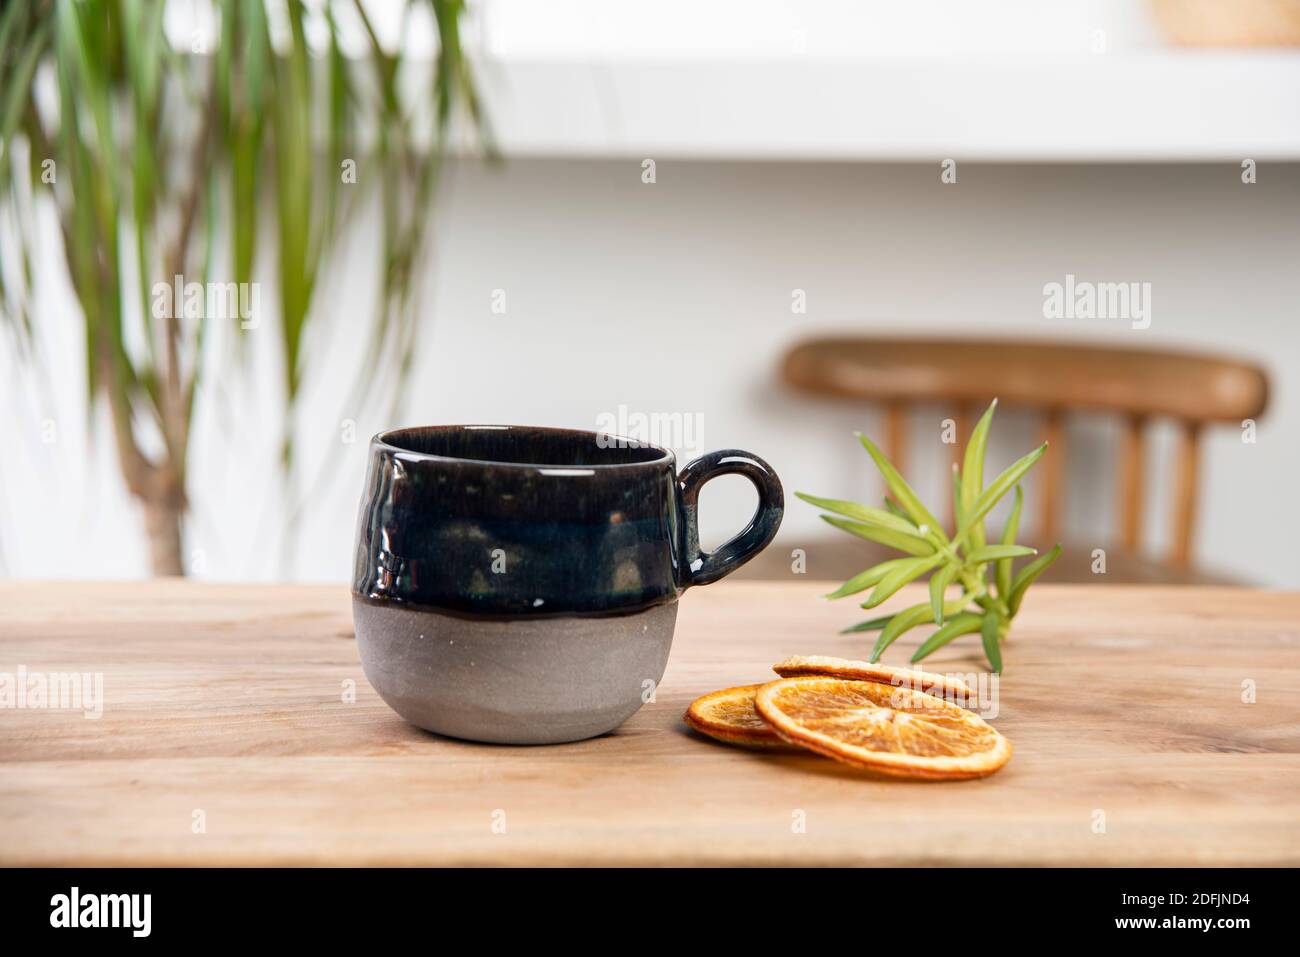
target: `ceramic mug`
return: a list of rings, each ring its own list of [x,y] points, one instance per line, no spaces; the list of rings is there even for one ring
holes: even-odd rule
[[[783,516],[783,491],[777,476],[762,458],[728,449],[703,455],[677,473],[673,453],[655,446],[592,432],[537,427],[456,425],[403,429],[379,434],[371,443],[355,548],[353,603],[359,653],[367,679],[396,713],[421,728],[462,739],[519,744],[571,742],[613,730],[648,700],[662,676],[671,646],[679,596],[690,586],[714,582],[741,566],[771,541]],[[711,554],[700,551],[696,504],[703,484],[725,473],[743,475],[756,486],[759,502],[754,516],[742,531]]]

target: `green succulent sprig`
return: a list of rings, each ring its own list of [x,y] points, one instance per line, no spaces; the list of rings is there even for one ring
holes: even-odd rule
[[[910,660],[916,663],[961,635],[980,633],[988,662],[995,672],[1002,672],[1001,644],[1020,609],[1027,589],[1061,554],[1059,543],[1045,554],[1015,542],[1023,503],[1020,480],[1047,450],[1047,442],[1015,462],[986,487],[983,478],[989,431],[997,403],[996,398],[979,420],[968,441],[960,468],[955,463],[952,475],[955,530],[951,537],[877,446],[866,435],[857,435],[883,475],[889,495],[881,507],[796,493],[803,500],[830,513],[820,516],[828,523],[858,537],[899,550],[905,556],[884,561],[856,575],[826,597],[836,599],[873,589],[860,607],[871,609],[881,604],[907,584],[929,574],[929,601],[849,627],[844,633],[880,632],[869,659],[875,663],[896,639],[913,628],[930,623],[938,627],[917,649]],[[1002,498],[1014,490],[1012,509],[996,544],[986,540],[985,518]],[[1037,556],[1016,573],[1016,558]],[[952,585],[962,589],[959,599],[947,598]]]

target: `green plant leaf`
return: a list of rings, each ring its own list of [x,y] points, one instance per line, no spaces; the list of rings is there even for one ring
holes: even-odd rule
[[[1020,485],[1016,485],[1013,505],[1003,530],[1001,544],[1010,544],[1014,543],[1019,527],[1019,523],[1023,502],[1023,492]],[[1005,601],[1010,593],[1013,568],[1013,560],[1009,558],[997,561],[995,572],[995,578],[998,597]]]
[[[885,480],[887,487],[903,510],[918,528],[929,532],[942,544],[947,544],[947,539],[938,520],[927,509],[913,490],[879,449],[866,435],[859,433],[857,438],[870,454]]]
[[[1000,621],[996,613],[988,612],[982,618],[981,629],[982,641],[986,656],[994,672],[1002,673],[1002,660],[1000,646]]]
[[[944,597],[947,589],[952,583],[960,570],[960,566],[954,562],[949,562],[939,569],[929,580],[930,606],[932,610],[932,620],[941,626],[944,622]]]
[[[313,157],[315,129],[311,95],[312,69],[305,29],[306,12],[301,0],[289,0],[285,5],[289,29],[285,55],[276,59],[275,72],[283,93],[272,103],[279,138],[273,155],[276,161],[277,246],[281,307],[282,368],[289,406],[295,405],[302,377],[301,351],[318,262],[312,255],[312,238],[317,219],[313,214],[314,198]],[[287,421],[284,433],[283,455],[286,466],[290,464],[292,432]]]
[[[912,557],[892,559],[861,572],[827,597],[836,598],[873,588],[861,607],[874,608],[917,579],[930,573],[928,601],[915,604],[895,614],[874,618],[844,629],[843,634],[880,631],[870,656],[875,662],[899,636],[921,624],[933,621],[939,627],[919,647],[910,661],[918,662],[962,634],[980,633],[989,664],[997,673],[1002,671],[1001,643],[1028,587],[1060,556],[1060,545],[1034,560],[1013,579],[1015,558],[1037,555],[1034,549],[1015,542],[1025,497],[1019,481],[1046,451],[1046,443],[1018,459],[985,488],[982,480],[991,424],[998,404],[996,398],[981,416],[967,443],[961,463],[952,465],[951,490],[956,533],[950,541],[936,519],[869,437],[857,435],[884,477],[888,491],[883,509],[796,493],[802,499],[835,514],[820,516],[829,524],[863,538],[908,552]],[[999,542],[991,545],[986,539],[984,519],[1008,491],[1014,490],[1015,498]],[[960,584],[964,593],[955,603],[944,600],[951,585]],[[991,564],[997,577],[992,587],[988,584]]]
[[[1023,476],[1042,457],[1048,446],[1044,442],[1041,446],[1027,454],[1003,471],[993,483],[981,493],[970,513],[965,516],[963,524],[953,540],[959,544],[963,542],[975,524],[980,521],[997,503],[1005,493],[1015,486]]]
[[[926,539],[889,528],[822,514],[821,519],[834,526],[861,538],[891,547],[915,556],[927,556],[935,553],[935,545]]]
[[[916,626],[934,621],[934,611],[928,603],[920,603],[903,610],[890,617],[872,650],[869,661],[877,662],[885,650],[900,636]],[[945,603],[944,613],[953,614],[960,612],[965,602],[965,598]]]
[[[893,615],[878,637],[869,658],[870,662],[878,662],[882,654],[897,637],[919,624],[933,619],[928,604],[921,603],[907,608]]]
[[[29,4],[4,4],[0,12],[0,71],[3,71],[11,57],[10,51],[16,49],[15,36],[21,36],[20,32],[26,24],[28,15],[31,11]]]
[[[1008,609],[1012,616],[1017,614],[1026,591],[1033,582],[1057,560],[1061,553],[1063,547],[1058,544],[1021,570],[1014,580],[1008,599]]]
[[[869,598],[860,606],[868,609],[876,606],[889,598],[904,586],[938,565],[945,556],[937,554],[932,556],[904,559],[903,563],[892,569],[882,578]]]
[[[961,483],[959,527],[973,511],[983,488],[984,467],[989,433],[998,402],[995,398],[979,420],[967,443],[961,470]],[[982,519],[972,526],[972,539],[976,546],[983,545],[985,540]]]
[[[887,615],[865,621],[844,629],[839,634],[846,634],[859,633],[878,630],[887,625],[894,616],[892,615]]]
[[[951,470],[953,511],[954,521],[954,527],[959,528],[962,523],[963,509],[961,499],[961,475],[959,467],[954,463]]]
[[[26,108],[28,95],[34,75],[41,58],[46,53],[46,43],[50,30],[50,21],[38,26],[12,73],[3,75],[7,86],[3,93],[3,107],[0,111],[0,144],[7,155],[11,139]],[[5,55],[10,52],[5,48]]]
[[[902,565],[915,561],[911,558],[899,558],[884,561],[863,571],[848,580],[833,592],[825,596],[828,599],[836,599],[860,592],[880,582],[888,573]]]
[[[164,0],[17,0],[0,4],[0,200],[7,226],[0,280],[0,326],[24,335],[39,291],[30,268],[34,255],[48,255],[48,235],[24,209],[27,194],[42,186],[58,219],[67,276],[79,304],[78,331],[85,350],[86,418],[96,428],[95,404],[106,400],[123,476],[132,495],[185,502],[186,457],[201,369],[207,368],[211,321],[152,315],[150,291],[155,280],[233,278],[240,289],[254,282],[254,260],[279,273],[269,324],[289,415],[319,340],[310,327],[313,314],[337,313],[341,300],[325,301],[325,277],[333,293],[347,264],[334,257],[346,236],[344,217],[357,190],[341,185],[339,160],[355,156],[386,212],[397,209],[402,223],[373,244],[386,310],[362,310],[362,330],[349,323],[360,356],[374,342],[383,366],[362,377],[368,390],[397,392],[411,362],[416,328],[426,320],[415,299],[426,275],[420,256],[453,111],[463,107],[481,136],[486,122],[460,42],[463,0],[405,0],[403,15],[433,13],[437,54],[428,85],[411,96],[402,85],[405,51],[352,58],[343,54],[341,2],[213,0],[216,47],[198,56],[164,36]],[[355,115],[361,95],[353,74],[376,62],[386,80],[382,95],[367,87],[367,116]],[[267,338],[235,334],[223,339],[244,346]],[[46,161],[54,161],[57,183],[41,183]],[[279,15],[273,49],[265,8]],[[23,354],[40,373],[39,355],[20,340]],[[27,162],[13,163],[13,143],[22,139]],[[228,255],[213,254],[213,236],[231,244]]]
[[[1014,558],[1037,554],[1037,550],[1027,546],[1015,544],[995,544],[973,549],[966,555],[966,562],[971,563],[977,563]]]
[[[798,498],[826,511],[842,515],[855,520],[888,528],[915,536],[919,534],[917,527],[911,522],[886,509],[869,506],[849,501],[822,498],[795,491]]]
[[[911,522],[907,515],[897,503],[887,496],[883,500],[886,510],[898,517],[911,524]]]
[[[946,624],[935,632],[919,647],[910,660],[914,663],[921,660],[959,636],[976,632],[981,629],[983,616],[970,612],[963,612],[950,619]]]

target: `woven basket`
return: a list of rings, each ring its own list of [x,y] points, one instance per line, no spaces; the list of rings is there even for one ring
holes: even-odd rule
[[[1177,45],[1205,47],[1300,47],[1300,0],[1151,0],[1153,11],[1168,39]]]

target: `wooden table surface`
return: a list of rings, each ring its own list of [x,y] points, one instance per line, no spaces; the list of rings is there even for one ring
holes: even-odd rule
[[[1009,643],[994,723],[1017,749],[1009,765],[990,779],[956,783],[914,783],[870,776],[812,755],[777,756],[734,749],[694,736],[679,719],[690,699],[711,689],[770,678],[769,665],[790,654],[863,655],[867,642],[835,632],[858,618],[854,605],[820,601],[826,583],[722,582],[684,595],[672,660],[654,701],[612,735],[572,745],[532,748],[478,745],[439,738],[403,723],[367,685],[358,663],[346,590],[319,586],[225,586],[158,582],[84,585],[0,584],[0,673],[102,672],[103,716],[35,708],[0,709],[0,864],[599,864],[762,863],[964,864],[1300,864],[1300,595],[1234,589],[1039,585],[1031,592]],[[962,638],[930,660],[935,670],[978,672],[978,638]],[[914,640],[900,641],[887,660],[905,662]]]

